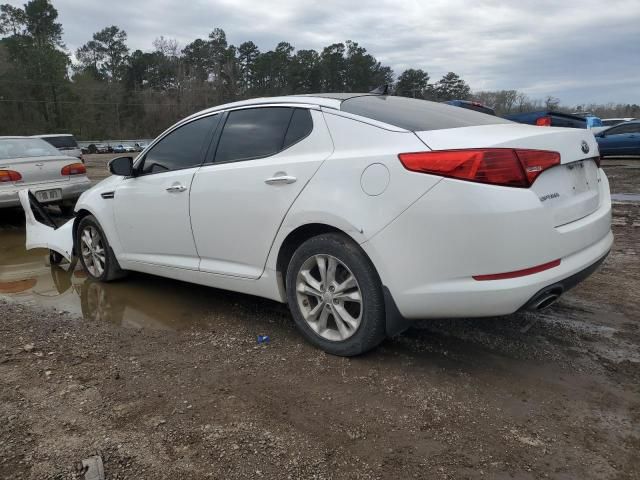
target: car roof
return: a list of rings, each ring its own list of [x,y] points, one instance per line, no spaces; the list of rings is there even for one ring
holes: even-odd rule
[[[70,137],[73,137],[73,134],[44,134],[40,135],[33,135],[32,137],[37,138],[41,138],[60,137],[66,136]]]
[[[314,94],[307,94],[267,97],[261,97],[223,104],[200,111],[189,116],[186,120],[217,111],[240,107],[267,104],[295,104],[297,103],[306,105],[310,104],[333,109],[339,110],[342,102],[351,98],[365,96],[378,96],[377,94],[363,93],[316,93]]]

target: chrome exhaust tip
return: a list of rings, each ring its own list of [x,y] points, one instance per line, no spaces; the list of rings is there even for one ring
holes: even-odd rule
[[[560,298],[560,294],[554,293],[550,293],[540,298],[533,304],[531,309],[537,311],[541,311],[551,306]]]

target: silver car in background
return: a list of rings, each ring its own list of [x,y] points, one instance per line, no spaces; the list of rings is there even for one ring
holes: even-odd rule
[[[41,138],[56,148],[62,153],[69,156],[78,158],[84,163],[82,152],[75,138],[72,134],[48,134],[44,135],[35,135],[34,138]]]
[[[18,191],[27,187],[33,192],[40,203],[58,205],[63,213],[71,213],[78,197],[92,185],[87,175],[85,166],[78,159],[61,154],[57,149],[42,139],[30,137],[6,137],[0,137],[0,208],[20,206]]]

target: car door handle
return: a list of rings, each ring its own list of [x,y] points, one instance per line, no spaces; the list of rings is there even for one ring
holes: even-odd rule
[[[184,192],[188,188],[182,185],[178,184],[177,185],[173,185],[167,188],[166,189],[167,192],[174,193]]]
[[[296,182],[297,178],[292,176],[284,175],[279,175],[265,179],[265,183],[269,185],[287,184],[291,184],[295,182]]]

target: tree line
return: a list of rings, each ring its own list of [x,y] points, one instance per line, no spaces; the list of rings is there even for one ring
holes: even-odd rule
[[[474,93],[461,77],[451,71],[434,82],[423,69],[408,69],[397,76],[357,42],[334,43],[319,50],[297,49],[288,42],[279,42],[273,50],[261,51],[253,41],[247,41],[236,46],[229,43],[225,31],[217,27],[205,38],[198,38],[181,48],[175,40],[162,37],[155,39],[152,51],[129,50],[126,31],[116,26],[108,26],[98,32],[75,52],[74,60],[62,40],[63,29],[56,10],[49,0],[31,0],[21,8],[5,4],[0,7],[0,135],[71,132],[81,139],[153,137],[177,120],[196,111],[219,104],[253,97],[324,92],[365,92],[384,84],[390,85],[393,94],[437,101],[456,99],[473,99],[495,108],[500,113],[528,110],[543,106],[561,108],[557,99],[533,100],[514,90]],[[596,113],[626,116],[640,116],[639,105],[584,106]]]

